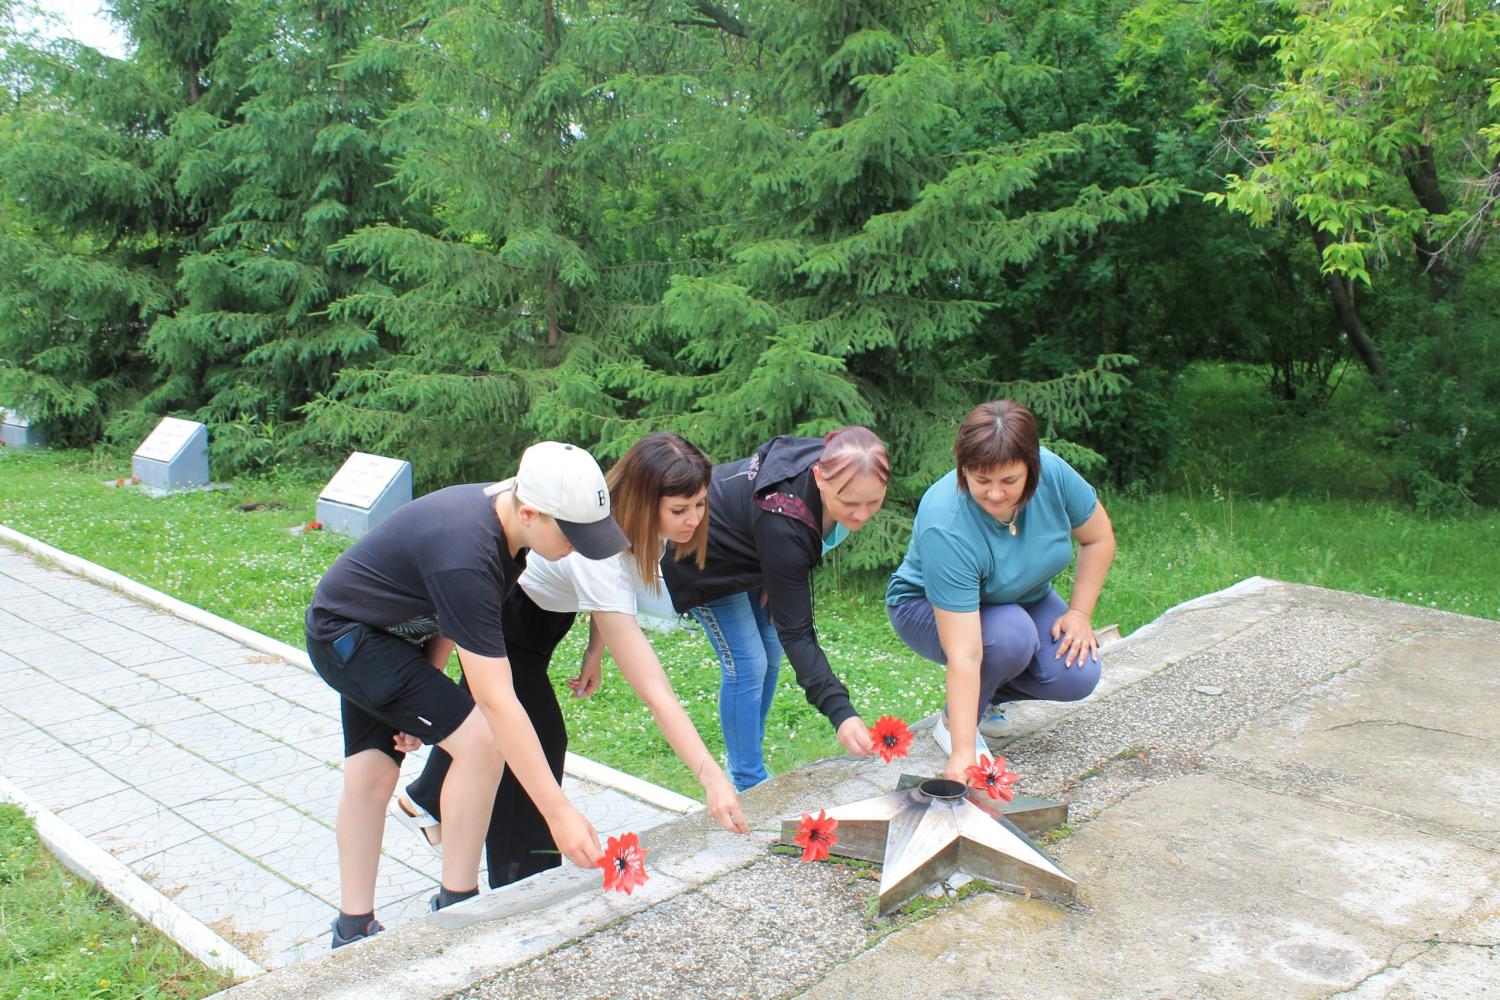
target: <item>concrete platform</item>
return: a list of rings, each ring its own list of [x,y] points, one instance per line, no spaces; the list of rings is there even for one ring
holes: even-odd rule
[[[942,756],[924,735],[907,761],[834,759],[776,778],[743,798],[756,833],[736,839],[697,816],[659,827],[644,838],[651,880],[631,898],[602,895],[595,872],[562,871],[435,918],[416,919],[368,943],[266,975],[227,992],[232,1000],[278,997],[648,998],[1122,998],[1495,998],[1500,985],[1500,623],[1259,578],[1179,608],[1107,650],[1102,690],[1083,704],[1021,706],[1016,734],[1003,746],[1028,793],[1068,799],[1072,826],[1050,850],[1082,885],[1081,904],[1067,909],[1013,895],[949,887],[912,913],[874,917],[872,871],[854,866],[807,865],[769,851],[780,817],[889,790],[902,772],[936,772]]]

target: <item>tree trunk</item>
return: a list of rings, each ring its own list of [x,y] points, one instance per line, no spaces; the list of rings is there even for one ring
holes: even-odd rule
[[[1447,214],[1449,206],[1439,184],[1434,153],[1430,145],[1423,144],[1404,151],[1402,156],[1403,170],[1413,195],[1424,210],[1432,217]],[[1449,270],[1442,254],[1442,247],[1433,243],[1425,232],[1419,232],[1415,241],[1418,258],[1428,279],[1429,300],[1438,301],[1445,297],[1449,290]]]
[[[1369,372],[1384,389],[1390,381],[1390,373],[1377,348],[1364,329],[1353,298],[1352,290],[1341,276],[1333,273],[1324,273],[1323,278],[1330,292],[1340,326]],[[1320,259],[1329,242],[1327,234],[1314,228],[1313,237]]]

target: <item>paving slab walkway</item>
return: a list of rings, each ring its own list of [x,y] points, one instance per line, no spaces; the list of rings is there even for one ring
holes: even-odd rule
[[[10,748],[0,762],[0,775],[262,966],[276,968],[328,950],[328,929],[339,895],[333,824],[341,783],[341,733],[336,696],[317,676],[294,664],[0,544],[0,720]],[[439,859],[393,822],[386,835],[376,902],[381,919],[389,928],[423,914],[440,874]],[[564,787],[601,834],[646,829],[676,815],[608,787],[568,777]],[[408,757],[406,776],[419,769],[425,751]]]
[[[888,791],[902,772],[936,774],[944,759],[924,733],[900,766],[842,757],[778,776],[741,799],[756,833],[736,839],[698,815],[663,825],[644,838],[651,880],[630,898],[599,893],[597,878],[567,869],[396,929],[369,942],[237,985],[228,1000],[402,998],[621,1000],[636,998],[958,1000],[974,998],[1395,1000],[1497,1000],[1500,983],[1500,623],[1316,588],[1256,579],[1174,609],[1106,651],[1101,689],[1082,704],[1019,706],[1016,731],[1003,745],[1027,792],[1069,801],[1071,832],[1050,849],[1081,885],[1079,904],[1066,908],[1002,891],[963,896],[941,887],[925,916],[874,917],[871,870],[857,866],[807,865],[768,850],[783,818]]]

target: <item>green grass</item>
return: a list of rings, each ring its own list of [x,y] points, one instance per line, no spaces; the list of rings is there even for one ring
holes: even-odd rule
[[[1121,547],[1094,621],[1132,631],[1173,605],[1255,574],[1351,591],[1488,618],[1500,618],[1500,577],[1483,554],[1500,551],[1500,513],[1441,518],[1418,515],[1394,504],[1325,498],[1243,499],[1212,489],[1149,497],[1105,496]],[[349,541],[327,533],[290,534],[311,517],[320,480],[297,474],[239,481],[233,489],[152,499],[135,490],[104,486],[126,471],[125,462],[89,452],[0,452],[0,522],[290,644],[301,645],[303,611],[321,574]],[[936,710],[942,697],[942,671],[906,650],[886,623],[880,581],[849,582],[839,591],[825,577],[817,588],[818,631],[832,662],[868,722],[885,713],[914,720]],[[581,629],[575,629],[558,652],[553,672],[568,720],[572,750],[691,795],[699,788],[659,736],[648,714],[617,675],[607,671],[601,692],[586,701],[571,701],[562,682],[582,659]],[[723,751],[716,718],[718,670],[706,643],[695,630],[652,638],[676,690],[711,749]],[[766,754],[773,773],[841,752],[827,723],[808,706],[786,665],[768,726]]]
[[[229,981],[200,964],[153,928],[122,912],[109,898],[69,874],[40,843],[30,820],[15,806],[0,804],[0,996],[20,1000],[76,1000],[80,998],[200,998],[228,986]]]

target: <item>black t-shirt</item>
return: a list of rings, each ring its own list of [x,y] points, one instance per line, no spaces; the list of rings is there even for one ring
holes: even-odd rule
[[[339,556],[319,583],[305,620],[310,637],[330,642],[354,622],[376,627],[420,644],[439,632],[469,653],[500,658],[507,654],[500,616],[504,599],[521,574],[522,564],[510,556],[505,533],[482,483],[448,487],[407,503]]]

